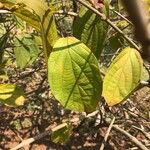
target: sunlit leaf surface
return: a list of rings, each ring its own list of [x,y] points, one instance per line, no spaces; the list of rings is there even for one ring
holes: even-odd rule
[[[127,97],[138,85],[140,81],[142,72],[143,70],[143,62],[141,57],[138,51],[132,48],[125,48],[116,58],[112,63],[108,69],[108,70],[104,79],[103,86],[103,95],[106,101],[109,106],[112,106],[119,103]]]
[[[48,64],[48,77],[50,85],[51,90],[56,99],[65,107],[72,110],[79,111],[84,111],[89,112],[94,111],[96,107],[101,95],[102,87],[102,80],[101,80],[99,68],[97,60],[93,53],[85,45],[75,38],[73,37],[68,37],[66,38],[60,38],[55,44],[52,52],[49,59]]]
[[[12,106],[19,106],[24,104],[25,99],[23,89],[22,91],[21,87],[19,87],[14,84],[0,84],[0,102],[1,102],[7,105]]]

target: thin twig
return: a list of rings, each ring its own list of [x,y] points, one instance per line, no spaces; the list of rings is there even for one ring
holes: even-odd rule
[[[110,132],[114,123],[115,119],[115,118],[114,116],[110,124],[108,129],[104,138],[104,142],[102,142],[100,149],[101,150],[103,150],[105,145],[104,143],[106,142]]]
[[[56,11],[55,14],[60,14],[65,15],[76,16],[74,17],[78,16],[78,14],[74,12],[66,12],[62,10],[58,10],[60,11]]]
[[[123,19],[126,20],[129,24],[133,25],[133,23],[121,14],[120,13],[114,10],[112,10],[115,13]],[[111,9],[110,9],[111,10]]]
[[[138,127],[134,126],[131,126],[134,128],[142,132],[145,136],[146,137],[150,140],[150,133],[146,132],[142,129]]]
[[[1,9],[0,12],[0,14],[11,14],[11,12],[10,11]]]
[[[134,112],[128,108],[124,107],[123,108],[123,109],[129,112],[132,116],[141,118],[147,121],[148,121],[150,120]]]
[[[113,128],[118,131],[125,135],[126,136],[135,144],[142,150],[148,150],[148,147],[147,149],[145,145],[144,145],[138,140],[133,136],[126,131],[122,129],[117,125],[113,125]]]
[[[121,30],[107,18],[106,15],[101,13],[96,9],[88,4],[82,0],[75,0],[77,1],[83,5],[87,8],[89,9],[99,16],[100,16],[101,20],[105,21],[107,23],[114,29],[124,37],[125,40],[126,38],[126,41],[136,49],[139,51],[140,51],[140,48],[127,36],[121,31],[123,30]]]

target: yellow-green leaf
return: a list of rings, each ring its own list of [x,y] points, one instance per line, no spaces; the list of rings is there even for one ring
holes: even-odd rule
[[[108,69],[108,70],[104,79],[103,86],[103,95],[106,101],[109,106],[112,106],[119,103],[127,97],[138,85],[140,81],[143,68],[143,62],[141,57],[138,51],[132,48],[128,48],[130,47],[123,49],[122,51],[116,58],[112,63]]]
[[[24,104],[25,99],[23,89],[22,91],[21,87],[19,87],[14,84],[0,84],[0,102],[1,102],[7,105],[12,106],[19,106]]]
[[[141,81],[146,81],[150,80],[150,76],[148,71],[144,66],[143,69],[143,73],[142,71]]]
[[[100,98],[102,89],[102,80],[100,74],[100,72],[97,59],[96,58],[89,48],[85,46],[85,45],[75,38],[73,37],[69,37],[65,38],[60,38],[55,44],[52,52],[49,58],[48,63],[48,78],[50,85],[50,86],[52,93],[55,97],[62,105],[68,109],[74,110],[77,111],[81,111],[92,112],[96,107]]]

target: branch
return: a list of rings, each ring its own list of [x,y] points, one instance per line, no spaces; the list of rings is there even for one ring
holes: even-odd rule
[[[127,36],[121,31],[123,30],[121,30],[107,18],[106,15],[101,13],[96,9],[88,4],[82,0],[75,0],[77,1],[83,5],[87,8],[89,9],[99,16],[100,16],[101,20],[105,21],[107,23],[114,29],[124,37],[125,40],[126,38],[126,41],[136,49],[139,51],[140,51],[139,47]]]
[[[102,142],[100,149],[101,150],[103,150],[105,145],[104,143],[106,142],[110,132],[113,126],[115,119],[115,117],[114,117],[111,122],[108,129],[104,138],[104,142]]]
[[[62,123],[64,124],[61,124],[57,126],[52,129],[47,130],[44,132],[32,138],[26,139],[28,140],[23,140],[20,144],[15,147],[9,150],[17,150],[30,144],[37,140],[38,140],[48,135],[53,133],[54,132],[67,126],[67,123]]]
[[[125,135],[126,136],[135,144],[142,150],[149,150],[144,146],[146,145],[144,145],[133,136],[126,131],[122,129],[119,127],[117,126],[119,125],[113,125],[113,128],[118,131]]]

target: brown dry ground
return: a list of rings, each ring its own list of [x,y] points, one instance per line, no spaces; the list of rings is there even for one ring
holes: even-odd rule
[[[70,119],[81,116],[80,113],[71,112],[62,108],[53,98],[50,93],[47,80],[45,74],[44,63],[39,60],[34,67],[21,71],[12,66],[7,69],[9,76],[10,81],[14,83],[16,82],[22,86],[27,94],[25,105],[17,108],[11,108],[0,104],[0,149],[5,150],[12,148],[19,144],[22,140],[27,139],[45,131],[46,128],[50,126],[53,127],[61,123],[65,119],[69,118]],[[149,145],[148,149],[150,149],[150,141],[138,130],[133,128],[133,125],[144,129],[148,133],[150,133],[150,88],[144,87],[133,95],[125,102],[120,105],[113,107],[111,110],[107,108],[107,106],[102,105],[101,108],[103,108],[103,117],[101,123],[98,125],[95,124],[96,117],[94,117],[89,121],[88,119],[81,121],[80,125],[75,124],[69,139],[65,144],[56,144],[52,142],[50,136],[48,136],[37,141],[36,141],[24,149],[37,150],[77,150],[75,149],[84,150],[99,150],[101,144],[108,128],[110,119],[114,116],[116,117],[115,123],[135,137],[145,145]],[[124,150],[137,147],[130,140],[121,133],[117,132],[112,129],[107,141],[105,144],[105,150]]]

